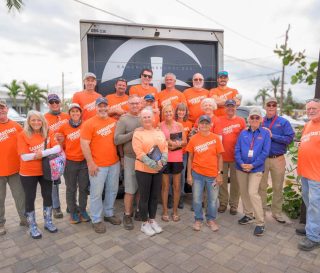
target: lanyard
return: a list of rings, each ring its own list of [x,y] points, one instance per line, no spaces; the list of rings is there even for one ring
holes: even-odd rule
[[[255,139],[255,135],[254,137],[255,132],[254,130],[253,134],[252,139],[250,146],[250,150],[253,150]],[[259,133],[258,136],[260,135]]]
[[[271,130],[274,124],[278,117],[276,114],[275,116],[272,120],[269,126],[270,131]],[[264,126],[266,119],[265,117],[263,121],[263,126]]]

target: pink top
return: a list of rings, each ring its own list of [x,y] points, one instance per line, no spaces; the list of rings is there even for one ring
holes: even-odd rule
[[[173,123],[173,127],[170,131],[169,129],[165,123],[166,122],[161,122],[160,127],[166,138],[168,141],[170,138],[170,134],[173,133],[178,133],[182,131],[178,122],[174,121]],[[169,150],[168,151],[168,162],[183,162],[183,150],[181,149],[173,151]]]

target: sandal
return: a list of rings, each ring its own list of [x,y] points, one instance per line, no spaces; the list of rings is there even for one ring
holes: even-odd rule
[[[175,223],[176,222],[180,221],[180,216],[178,215],[172,214],[172,219]]]
[[[170,220],[169,216],[167,215],[162,215],[161,220],[165,222],[169,222]]]

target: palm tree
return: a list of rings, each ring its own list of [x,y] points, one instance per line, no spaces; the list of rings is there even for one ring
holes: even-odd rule
[[[263,107],[265,104],[266,98],[271,96],[268,93],[269,90],[267,88],[263,88],[259,90],[255,98],[255,101],[258,101],[259,98],[261,98],[262,102]]]
[[[277,98],[277,92],[280,85],[280,77],[276,78],[274,78],[270,80],[272,86],[272,90],[274,94],[274,97]]]
[[[14,9],[18,11],[20,11],[20,8],[21,10],[23,4],[23,0],[6,0],[6,5],[8,8],[9,12],[13,9]]]
[[[46,101],[47,97],[48,90],[44,89],[42,89],[38,87],[39,88],[35,89],[34,95],[34,99],[35,109],[38,111],[40,111],[40,106],[42,101]]]
[[[48,91],[45,89],[41,89],[38,85],[34,84],[28,84],[27,82],[23,82],[23,92],[25,96],[25,101],[24,101],[27,111],[31,109],[35,106],[36,111],[40,111],[40,105],[42,101],[46,99],[46,96],[43,94],[47,94]]]
[[[17,99],[16,101],[17,96],[21,93],[21,87],[17,82],[17,80],[11,80],[13,81],[9,84],[4,84],[3,86],[8,89],[8,94],[9,96],[12,100],[13,108],[17,110]]]

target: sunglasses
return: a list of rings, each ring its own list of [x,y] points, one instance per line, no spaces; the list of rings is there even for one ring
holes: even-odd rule
[[[196,78],[194,79],[193,80],[193,81],[197,81],[202,82],[204,80],[201,78]]]
[[[270,103],[272,104],[267,104],[267,107],[277,107],[277,104],[273,103],[274,104]]]
[[[50,105],[55,104],[60,104],[60,101],[55,100],[51,100],[50,102],[49,100],[49,104],[52,104]]]
[[[143,77],[146,78],[152,79],[152,75],[142,74]]]
[[[306,100],[306,103],[313,102],[320,102],[320,99],[316,98],[312,98],[314,99],[310,99]]]
[[[250,116],[250,120],[260,120],[260,116]]]

